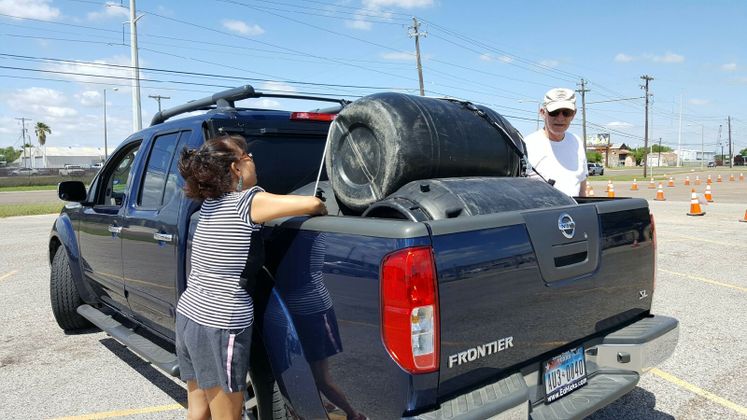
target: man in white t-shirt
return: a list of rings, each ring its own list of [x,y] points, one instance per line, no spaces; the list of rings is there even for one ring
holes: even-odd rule
[[[533,133],[524,138],[526,144],[528,161],[535,171],[547,180],[554,180],[554,187],[570,196],[585,196],[586,191],[587,163],[586,155],[583,143],[577,136],[567,131],[576,113],[575,93],[572,89],[556,88],[546,92],[542,106],[539,111],[544,121],[544,128]],[[530,170],[528,175],[537,177],[536,173]]]

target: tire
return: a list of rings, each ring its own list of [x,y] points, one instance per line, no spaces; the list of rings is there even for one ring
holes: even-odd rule
[[[57,250],[53,259],[50,277],[50,293],[51,305],[54,316],[59,326],[65,331],[73,331],[92,327],[90,322],[77,313],[77,308],[84,303],[79,294],[73,278],[66,252],[61,245]]]
[[[242,420],[266,420],[264,419],[260,419],[258,404],[258,400],[255,395],[253,387],[249,378],[246,378],[248,382],[244,400],[245,400],[244,407],[242,414]],[[278,386],[276,382],[273,384],[271,415],[272,420],[289,420],[293,418],[286,405]]]

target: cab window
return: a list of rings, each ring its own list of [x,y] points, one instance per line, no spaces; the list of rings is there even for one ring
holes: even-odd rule
[[[155,137],[150,153],[138,200],[138,206],[143,208],[154,209],[160,208],[164,201],[165,193],[168,179],[169,171],[174,159],[180,132],[173,132]],[[173,188],[169,188],[169,192],[173,192]]]
[[[133,164],[141,143],[138,142],[127,149],[122,150],[113,160],[111,164],[106,166],[113,168],[110,172],[106,173],[102,179],[102,192],[96,200],[96,204],[106,206],[121,207],[124,202]]]

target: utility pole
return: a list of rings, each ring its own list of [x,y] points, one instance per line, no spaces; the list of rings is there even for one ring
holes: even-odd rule
[[[681,95],[680,100],[680,108],[679,121],[678,138],[677,161],[677,167],[681,166],[681,155],[682,153],[681,148],[682,126],[682,117],[683,99],[683,95]]]
[[[130,18],[129,22],[130,26],[131,56],[131,65],[133,73],[132,82],[132,107],[133,131],[138,131],[142,128],[141,105],[140,90],[139,67],[137,37],[137,22],[143,15],[136,17],[135,0],[130,0]]]
[[[587,141],[586,121],[585,102],[585,93],[591,91],[585,88],[585,80],[582,78],[579,85],[581,88],[575,91],[581,93],[582,105],[582,130],[584,150],[586,153]]]
[[[660,136],[659,141],[659,147],[657,165],[659,167],[661,167],[661,155],[662,147],[661,145],[662,139]]]
[[[420,32],[420,25],[415,17],[413,17],[413,26],[408,28],[409,30],[409,37],[415,37],[416,57],[418,74],[419,80],[420,96],[425,96],[422,70],[421,57],[419,43],[419,37],[421,36],[425,37],[428,34],[425,32]]]
[[[158,108],[159,114],[161,111],[161,99],[172,99],[169,97],[158,95],[149,95],[149,98],[151,98],[155,99],[158,103]]]
[[[22,123],[22,144],[23,158],[24,168],[27,167],[26,162],[26,138],[27,132],[25,127],[25,123],[27,120],[30,121],[32,120],[29,118],[22,117],[20,118],[15,118],[16,120],[20,120]],[[29,145],[30,143],[30,138],[29,140]],[[29,155],[29,159],[30,161],[30,157]]]
[[[730,116],[727,117],[728,126],[728,130],[729,148],[729,158],[730,168],[734,167],[733,166],[733,162],[732,145],[731,131]]]
[[[655,79],[649,75],[644,75],[639,78],[645,81],[645,85],[640,87],[645,90],[645,111],[644,146],[644,171],[643,175],[645,179],[647,176],[647,165],[648,143],[648,119],[649,97],[649,82]]]

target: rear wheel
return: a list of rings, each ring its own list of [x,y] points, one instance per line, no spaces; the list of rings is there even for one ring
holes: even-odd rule
[[[57,250],[52,262],[50,278],[50,293],[51,305],[54,316],[59,326],[66,331],[72,331],[91,327],[91,323],[76,312],[77,308],[84,303],[81,299],[74,281],[72,275],[67,255],[63,247],[61,245]]]

